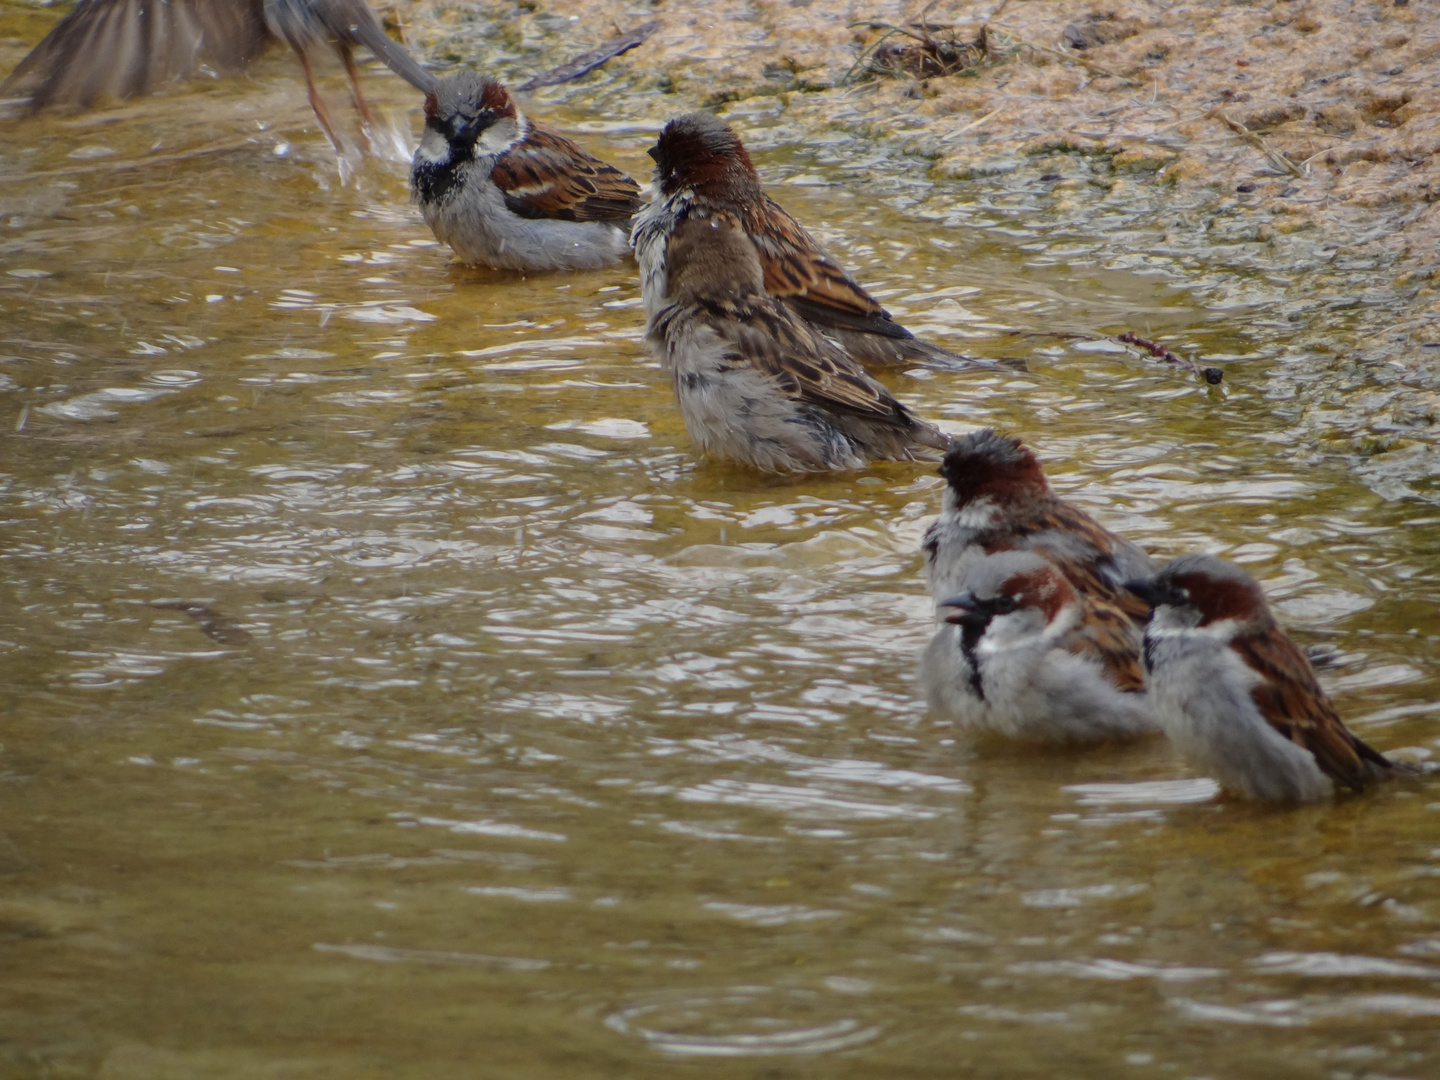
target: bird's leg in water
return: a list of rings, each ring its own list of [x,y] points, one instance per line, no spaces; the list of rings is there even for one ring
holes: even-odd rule
[[[333,125],[326,105],[315,85],[309,59],[304,51],[298,49],[296,54],[301,64],[307,85],[309,99],[316,116],[337,154],[343,153],[344,147]]]
[[[367,153],[371,152],[370,133],[375,128],[375,119],[361,90],[358,78],[358,70],[351,50],[345,43],[336,43],[351,84],[354,103],[361,118],[362,126],[360,141],[362,151]]]

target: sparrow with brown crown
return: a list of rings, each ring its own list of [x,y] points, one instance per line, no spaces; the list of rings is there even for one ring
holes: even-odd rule
[[[311,105],[332,146],[343,146],[327,108],[314,83],[310,57],[321,47],[334,48],[349,75],[355,104],[367,129],[374,126],[374,117],[361,91],[352,49],[361,45],[421,92],[430,92],[438,82],[400,45],[388,37],[365,0],[82,0],[22,61],[0,87],[0,94],[25,96],[33,110],[56,104],[89,109],[105,96],[126,98],[151,92],[162,83],[199,74],[207,65],[222,71],[237,71],[252,63],[271,40],[284,43],[297,55],[305,75]]]
[[[1085,511],[1052,493],[1037,456],[1017,439],[986,429],[955,439],[939,470],[946,483],[941,515],[929,526],[922,543],[931,594],[938,601],[957,592],[972,566],[987,555],[1006,550],[1035,551],[1056,566],[1078,592],[1125,612],[1138,625],[1143,625],[1150,609],[1124,588],[1126,580],[1154,572],[1156,565],[1140,547],[1104,528]]]
[[[1311,802],[1330,798],[1339,787],[1359,791],[1369,783],[1412,768],[1384,757],[1347,729],[1318,681],[1305,655],[1277,624],[1259,584],[1240,567],[1209,555],[1187,555],[1170,562],[1156,574],[1127,583],[1127,588],[1154,609],[1144,633],[1143,659],[1149,693],[1165,731],[1185,759],[1230,792],[1252,800],[1277,803]]]
[[[426,125],[411,165],[411,193],[431,231],[464,262],[523,271],[586,270],[617,263],[629,254],[628,234],[631,218],[640,205],[638,186],[629,176],[585,152],[565,136],[523,115],[501,82],[464,71],[440,81],[425,99]]]
[[[978,363],[921,341],[901,325],[834,260],[809,233],[765,193],[747,151],[734,131],[716,116],[695,111],[668,121],[649,155],[656,161],[656,194],[638,216],[631,236],[641,270],[646,312],[650,314],[669,301],[664,289],[668,245],[682,220],[725,213],[740,221],[760,260],[766,294],[783,301],[793,313],[833,340],[862,365],[891,367],[925,362],[949,367]]]
[[[875,459],[909,459],[921,447],[943,449],[950,441],[940,430],[917,417],[839,348],[793,314],[785,304],[765,292],[761,261],[740,220],[726,211],[680,219],[669,239],[662,286],[667,302],[652,309],[646,335],[658,360],[669,370],[686,428],[699,447],[717,457],[739,461],[762,471],[782,473],[858,469]]]
[[[960,581],[961,591],[937,602],[942,623],[923,655],[918,682],[932,710],[961,730],[970,729],[1032,742],[1063,743],[1129,738],[1160,730],[1144,690],[1140,661],[1141,633],[1129,617],[1113,604],[1079,593],[1056,566],[1035,552],[1014,550],[987,556],[973,563]]]

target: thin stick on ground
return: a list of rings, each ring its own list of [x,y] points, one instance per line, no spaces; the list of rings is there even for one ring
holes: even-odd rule
[[[1003,104],[994,110],[975,120],[955,130],[948,132],[940,138],[940,142],[949,142],[963,134],[977,128],[999,114],[1007,107]]]
[[[1304,175],[1299,167],[1287,157],[1275,150],[1261,136],[1247,128],[1244,124],[1229,117],[1217,109],[1214,115],[1232,131],[1261,151],[1269,161],[1277,167],[1297,178],[1303,178]]]

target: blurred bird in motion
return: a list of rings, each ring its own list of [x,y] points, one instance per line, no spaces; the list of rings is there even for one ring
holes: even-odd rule
[[[160,84],[206,72],[236,73],[254,62],[272,40],[282,42],[296,54],[304,72],[311,104],[324,131],[337,150],[343,146],[327,107],[315,86],[310,57],[325,45],[336,51],[350,79],[355,106],[367,131],[375,120],[360,88],[352,49],[361,45],[422,93],[431,93],[438,82],[400,45],[389,38],[365,0],[82,0],[21,62],[0,87],[0,95],[27,99],[32,112],[53,105],[84,109],[92,107],[104,97],[127,98],[151,92]]]

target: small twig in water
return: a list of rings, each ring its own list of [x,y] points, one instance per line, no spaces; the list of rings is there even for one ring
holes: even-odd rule
[[[1147,351],[1153,356],[1182,367],[1202,377],[1208,384],[1217,385],[1222,381],[1223,373],[1219,368],[1214,367],[1200,368],[1192,361],[1181,357],[1166,347],[1148,339],[1143,338],[1131,331],[1118,336],[1117,341],[1135,345]]]
[[[250,642],[253,636],[236,620],[219,612],[205,602],[177,600],[157,600],[148,605],[154,608],[180,611],[194,619],[202,632],[221,644],[238,645]]]
[[[973,129],[977,128],[1003,111],[1005,104],[979,118],[959,128],[947,133],[940,138],[940,142],[948,142]]]
[[[1241,123],[1232,119],[1217,109],[1214,115],[1232,131],[1260,150],[1273,164],[1297,178],[1303,178],[1303,173],[1296,164],[1272,147],[1260,136]]]

